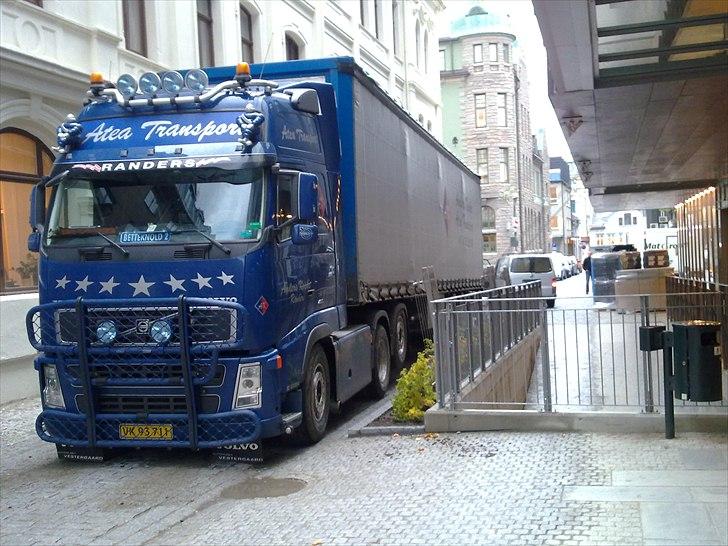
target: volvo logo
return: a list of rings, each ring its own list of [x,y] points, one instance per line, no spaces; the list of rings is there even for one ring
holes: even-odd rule
[[[139,334],[145,334],[149,332],[149,320],[147,319],[137,319],[136,322],[136,332]]]

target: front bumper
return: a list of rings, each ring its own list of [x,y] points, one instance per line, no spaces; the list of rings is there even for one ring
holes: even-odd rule
[[[95,427],[95,447],[119,448],[124,447],[170,447],[191,448],[190,423],[187,415],[175,414],[153,414],[140,419],[128,414],[97,414],[94,421]],[[200,449],[213,448],[247,443],[259,439],[263,429],[280,422],[280,416],[263,421],[251,410],[241,410],[232,412],[212,414],[201,414],[196,416],[196,447]],[[43,441],[79,447],[92,447],[88,432],[86,415],[46,409],[36,419],[36,432]],[[171,424],[173,429],[173,440],[120,440],[119,435],[120,425],[129,423],[148,424]]]
[[[39,306],[31,310],[27,321],[30,341],[42,354],[35,360],[43,388],[43,364],[53,364],[58,372],[66,406],[65,410],[45,408],[36,421],[36,430],[41,440],[76,447],[168,447],[202,449],[243,444],[281,433],[283,420],[280,410],[279,395],[283,371],[276,367],[276,350],[255,356],[235,357],[242,348],[239,332],[244,320],[244,309],[237,304],[210,300],[180,298],[177,302],[146,300],[142,309],[137,302],[97,301],[58,302]],[[127,343],[123,345],[102,346],[95,342],[90,324],[97,315],[121,310],[135,318],[162,308],[167,314],[176,303],[173,319],[173,343],[158,345]],[[252,362],[259,363],[262,369],[263,391],[260,408],[231,411],[238,365]],[[203,321],[207,309],[226,309],[235,314],[229,340],[200,342],[198,335],[207,322]],[[166,425],[167,438],[143,439],[122,439],[121,425],[140,425]],[[75,308],[76,324],[65,327],[57,319],[58,309]],[[59,344],[59,330],[67,337]],[[219,401],[210,408],[210,399]],[[216,374],[222,369],[222,378]]]

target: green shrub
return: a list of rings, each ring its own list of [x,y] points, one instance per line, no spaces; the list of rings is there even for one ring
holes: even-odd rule
[[[396,421],[423,421],[424,411],[435,403],[435,392],[433,387],[434,377],[434,347],[432,341],[427,338],[424,350],[419,353],[416,360],[409,369],[402,370],[396,384],[396,392],[393,401],[393,416]]]

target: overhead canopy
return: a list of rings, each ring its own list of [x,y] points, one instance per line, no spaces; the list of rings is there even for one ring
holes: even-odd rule
[[[534,6],[548,54],[550,97],[586,186],[590,189],[592,203],[597,211],[670,207],[698,188],[702,188],[728,176],[728,2],[721,0],[590,0],[581,3],[568,0],[534,1]]]

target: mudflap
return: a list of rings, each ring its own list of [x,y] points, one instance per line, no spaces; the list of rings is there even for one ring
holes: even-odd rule
[[[61,444],[56,444],[57,455],[60,460],[69,460],[85,462],[103,462],[111,457],[110,456],[108,451],[100,448],[90,448],[78,447]]]
[[[220,461],[252,463],[264,463],[264,454],[262,440],[258,441],[235,445],[225,446],[212,450],[213,456]]]

